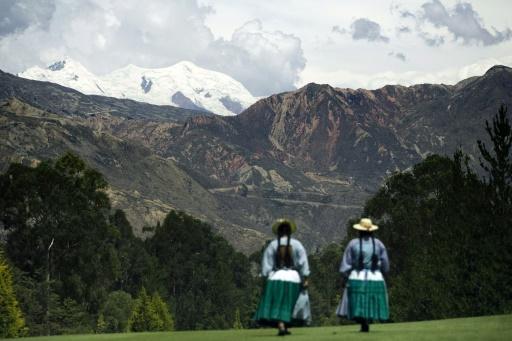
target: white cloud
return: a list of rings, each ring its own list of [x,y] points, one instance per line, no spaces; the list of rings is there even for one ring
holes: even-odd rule
[[[358,18],[351,23],[350,30],[348,30],[341,28],[337,25],[332,28],[332,32],[343,34],[350,33],[353,40],[366,40],[370,42],[382,42],[389,43],[389,38],[381,34],[381,27],[378,23],[373,21],[366,18]]]
[[[404,53],[399,52],[395,52],[393,51],[389,53],[388,52],[388,56],[390,56],[398,59],[404,62],[406,61],[406,57]]]
[[[511,55],[512,39],[493,44],[484,45],[485,29],[495,39],[499,39],[498,31],[505,37],[508,27],[512,27],[509,14],[512,9],[511,0],[440,0],[446,14],[441,15],[444,21],[427,20],[422,5],[435,2],[431,0],[381,0],[318,0],[313,7],[310,1],[288,0],[273,1],[189,0],[154,0],[142,2],[138,0],[0,0],[0,68],[12,72],[17,72],[35,64],[43,65],[66,56],[78,60],[93,72],[101,74],[130,63],[146,67],[163,67],[182,60],[189,60],[202,66],[223,72],[239,80],[255,94],[262,95],[289,90],[307,81],[324,82],[351,87],[378,86],[384,81],[411,84],[416,81],[430,80],[435,83],[454,80],[457,76],[448,77],[439,70],[459,70],[460,66],[491,57]],[[362,39],[354,40],[355,27],[350,28],[356,19],[369,18],[378,25],[377,30],[357,31]],[[471,14],[460,19],[476,39],[463,32],[456,36],[455,19],[458,12]],[[456,10],[457,4],[469,2],[472,10]],[[403,53],[407,62],[401,62],[398,53]],[[385,45],[379,37],[389,38]],[[441,77],[438,81],[432,78],[433,74]],[[3,24],[5,16],[11,20]],[[472,20],[474,30],[469,30]],[[391,50],[397,55],[389,56]]]
[[[258,20],[251,22],[237,29],[230,40],[215,39],[204,19],[213,11],[210,6],[201,6],[194,1],[184,0],[171,1],[163,0],[142,1],[134,0],[86,0],[82,1],[48,0],[42,1],[28,0],[8,1],[0,2],[0,57],[0,68],[12,72],[19,72],[34,65],[46,65],[66,55],[80,62],[93,72],[100,75],[131,63],[143,67],[166,67],[183,60],[190,60],[202,66],[226,73],[240,81],[256,95],[267,95],[273,92],[293,89],[299,73],[305,65],[300,38],[278,31],[266,31]]]
[[[503,65],[512,67],[512,55],[499,58],[489,58],[461,67],[455,67],[444,69],[439,71],[427,72],[414,71],[398,72],[389,71],[369,74],[361,73],[356,73],[346,69],[341,69],[331,72],[314,71],[309,74],[307,68],[301,76],[301,85],[316,81],[316,82],[327,83],[333,86],[342,87],[372,89],[376,89],[389,84],[398,84],[407,86],[411,85],[424,83],[447,84],[454,84],[460,81],[473,76],[481,76],[490,68],[495,65]]]
[[[254,20],[247,23],[235,31],[229,41],[221,39],[212,42],[210,48],[211,52],[199,58],[200,63],[204,65],[231,75],[243,83],[256,96],[288,90],[292,89],[299,78],[298,74],[304,69],[306,61],[303,55],[300,38],[278,31],[270,32],[264,30],[259,20]]]
[[[38,26],[43,28],[47,27],[55,8],[53,0],[30,0],[26,1],[4,0],[0,2],[0,37],[4,35],[16,32],[25,29],[30,26]]]
[[[379,24],[375,22],[365,18],[359,18],[353,22],[351,26],[352,32],[352,38],[355,40],[359,40],[364,39],[370,41],[374,41],[389,42],[389,38],[381,34],[381,28]]]
[[[444,44],[446,40],[451,39],[466,45],[474,44],[493,45],[512,39],[512,30],[508,27],[500,31],[493,27],[491,32],[486,28],[482,19],[478,12],[474,10],[472,4],[468,2],[459,2],[455,4],[453,8],[446,8],[444,4],[439,0],[431,0],[421,5],[421,9],[415,15],[408,11],[402,11],[400,15],[404,18],[412,18],[416,20],[420,37],[430,46],[438,46]],[[430,25],[430,29],[425,27]],[[434,33],[436,30],[441,32]]]
[[[35,64],[45,64],[53,62],[47,57],[53,57],[56,50],[79,61],[96,73],[104,73],[130,63],[148,67],[158,67],[167,66],[183,59],[192,59],[208,46],[213,37],[209,29],[201,23],[209,8],[201,8],[191,1],[157,1],[143,2],[132,0],[90,1],[70,1],[56,0],[52,3],[55,9],[46,27],[36,24],[31,24],[27,28],[3,35],[0,39],[1,67],[11,71],[17,72]],[[29,6],[33,1],[26,0],[28,11],[32,10]]]

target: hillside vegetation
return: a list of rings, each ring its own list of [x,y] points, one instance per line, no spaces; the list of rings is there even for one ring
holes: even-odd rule
[[[251,317],[256,308],[263,282],[258,273],[261,250],[248,257],[239,252],[207,224],[182,212],[170,211],[162,222],[146,228],[145,241],[135,237],[123,211],[113,210],[104,189],[109,187],[103,176],[74,154],[68,153],[57,159],[30,166],[13,163],[0,178],[0,224],[5,241],[4,247],[8,266],[13,274],[13,290],[6,289],[8,301],[21,308],[26,327],[11,322],[0,326],[10,328],[6,335],[82,334],[107,332],[221,329],[255,327]],[[467,156],[459,151],[451,158],[433,154],[406,172],[397,173],[389,178],[376,195],[366,203],[364,214],[373,218],[380,226],[377,235],[389,249],[392,267],[388,278],[391,318],[393,322],[428,320],[479,315],[510,314],[512,310],[512,273],[508,270],[512,261],[512,230],[504,227],[512,225],[512,130],[506,109],[502,107],[491,123],[486,126],[492,144],[479,143],[485,178],[480,178],[471,167]],[[312,273],[310,291],[314,326],[334,325],[338,322],[334,312],[342,291],[337,270],[345,242],[309,251]]]

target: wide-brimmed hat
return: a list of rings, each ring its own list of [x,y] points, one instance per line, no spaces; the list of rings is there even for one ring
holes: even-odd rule
[[[353,227],[355,229],[360,231],[364,231],[371,232],[377,230],[378,230],[379,227],[378,226],[373,224],[370,218],[362,218],[358,224],[354,224]]]
[[[277,219],[272,226],[272,230],[274,234],[277,234],[279,226],[286,224],[287,224],[290,226],[290,230],[292,234],[293,233],[296,231],[297,227],[295,223],[291,220],[284,218],[279,218],[281,219]]]

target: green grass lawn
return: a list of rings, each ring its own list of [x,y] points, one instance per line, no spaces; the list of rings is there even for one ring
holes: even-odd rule
[[[462,340],[466,341],[477,340],[512,340],[512,315],[501,315],[499,316],[453,319],[434,321],[404,323],[376,324],[371,326],[371,330],[369,334],[360,333],[357,325],[340,326],[336,327],[298,328],[291,329],[293,335],[285,337],[286,339],[319,341],[336,340],[348,341],[352,340],[405,341],[417,341],[430,340],[434,341],[453,340]],[[214,331],[193,331],[154,333],[139,333],[61,336],[29,338],[22,338],[17,340],[48,341],[62,341],[66,340],[75,341],[95,340],[102,341],[110,340],[129,341],[162,341],[167,340],[200,341],[218,341],[243,340],[264,341],[277,339],[275,330],[271,329],[237,330]]]

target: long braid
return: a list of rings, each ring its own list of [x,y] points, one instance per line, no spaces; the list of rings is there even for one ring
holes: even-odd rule
[[[291,267],[293,260],[291,252],[291,248],[290,244],[291,238],[291,227],[287,224],[282,224],[278,229],[278,240],[276,256],[276,267],[278,268],[287,267]],[[281,245],[281,238],[286,235],[287,237],[287,242],[286,246]]]
[[[280,249],[281,245],[280,244],[282,233],[281,231],[278,231],[277,242],[278,243],[275,262],[275,266],[276,268],[280,268],[281,263],[280,254]]]
[[[374,235],[372,233],[371,235],[373,250],[371,260],[371,271],[374,272],[377,270],[378,270],[378,258],[376,254],[375,241]]]
[[[359,258],[358,267],[358,271],[362,271],[364,267],[363,258],[362,238],[362,234],[360,232],[359,239]]]
[[[285,265],[288,267],[292,267],[292,258],[290,245],[290,241],[291,237],[289,233],[288,236],[286,250],[286,255],[285,260],[286,258]]]

